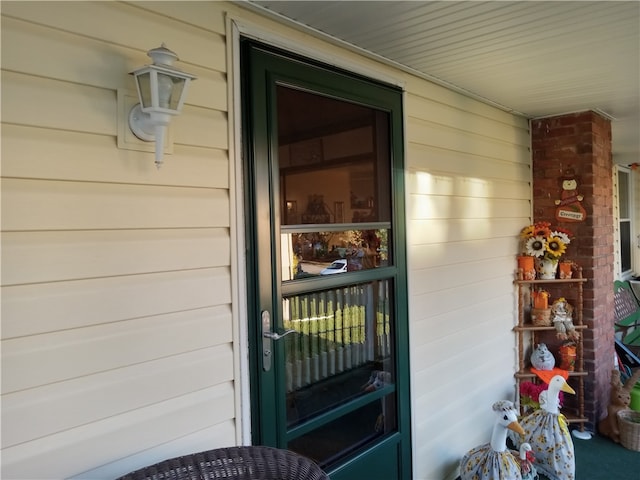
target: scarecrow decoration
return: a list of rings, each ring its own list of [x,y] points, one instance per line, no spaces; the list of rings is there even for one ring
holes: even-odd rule
[[[562,178],[562,188],[561,199],[555,200],[556,210],[556,220],[564,222],[583,222],[586,218],[586,211],[581,203],[585,197],[577,192],[578,180],[570,169],[567,176]]]

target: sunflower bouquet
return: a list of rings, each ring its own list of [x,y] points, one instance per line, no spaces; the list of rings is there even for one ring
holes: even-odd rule
[[[570,231],[557,227],[552,230],[550,223],[541,221],[526,227],[521,230],[520,237],[523,243],[523,254],[541,259],[543,258],[558,261],[566,251],[568,245],[570,244],[572,235]]]

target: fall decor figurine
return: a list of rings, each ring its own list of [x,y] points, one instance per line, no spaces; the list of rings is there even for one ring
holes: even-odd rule
[[[575,457],[573,444],[566,419],[560,411],[559,393],[563,391],[575,395],[575,391],[566,383],[565,377],[561,375],[553,375],[548,384],[548,389],[541,392],[539,398],[541,408],[526,416],[520,421],[525,432],[524,441],[530,444],[535,457],[534,464],[538,471],[543,474],[551,480],[576,480],[575,473]],[[513,442],[518,446],[517,441]]]
[[[585,197],[577,192],[578,184],[578,180],[570,169],[568,175],[562,178],[562,186],[561,199],[555,200],[556,210],[556,220],[566,222],[583,222],[586,218],[586,211],[581,203]]]
[[[371,375],[368,381],[362,387],[363,390],[367,392],[372,392],[378,390],[391,382],[391,375],[389,372],[374,370]]]
[[[539,343],[533,352],[530,358],[531,363],[534,368],[540,370],[552,370],[555,366],[555,359],[553,355],[548,348],[545,343]]]
[[[620,443],[620,431],[617,413],[622,410],[628,409],[631,401],[631,391],[636,383],[640,378],[640,368],[633,373],[633,375],[623,384],[620,377],[620,371],[616,369],[612,370],[611,379],[611,385],[610,402],[607,408],[607,415],[598,423],[599,432],[603,435],[608,437],[617,443]]]
[[[496,416],[490,443],[480,445],[468,451],[463,457],[460,463],[460,480],[522,480],[521,466],[506,445],[507,430],[513,431],[521,436],[525,433],[517,419],[518,413],[512,401],[502,400],[494,403],[492,407],[493,411]]]
[[[537,471],[534,465],[535,455],[533,454],[531,445],[525,442],[520,447],[518,454],[517,460],[520,466],[522,478],[524,480],[538,480],[539,476],[538,477]]]
[[[557,337],[562,340],[572,340],[577,341],[579,338],[579,334],[576,330],[572,320],[573,308],[563,296],[554,301],[551,307],[551,316],[553,324],[556,330]]]

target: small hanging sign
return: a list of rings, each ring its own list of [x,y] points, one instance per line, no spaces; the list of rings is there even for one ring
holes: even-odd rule
[[[556,210],[556,220],[564,222],[583,222],[586,218],[586,211],[581,203],[585,197],[577,192],[577,187],[578,183],[576,177],[570,171],[570,175],[563,177],[562,186],[561,199],[555,200]]]

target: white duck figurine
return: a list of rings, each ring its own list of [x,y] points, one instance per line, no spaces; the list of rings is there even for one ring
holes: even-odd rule
[[[507,448],[506,441],[508,429],[523,435],[524,431],[517,420],[517,411],[512,402],[504,400],[494,403],[492,408],[497,417],[494,425],[490,443],[481,445],[470,450],[463,457],[460,464],[460,480],[521,480],[520,466],[516,459]]]
[[[574,447],[565,417],[560,412],[559,391],[563,391],[572,394],[576,393],[568,384],[562,375],[555,375],[550,379],[548,389],[540,393],[540,404],[541,408],[522,419],[521,423],[525,431],[524,441],[530,444],[535,457],[534,463],[538,471],[553,480],[575,480],[575,464]]]
[[[518,462],[520,466],[521,475],[523,480],[534,480],[538,479],[537,471],[533,463],[535,457],[532,452],[532,448],[530,444],[526,442],[521,444],[518,455]]]

